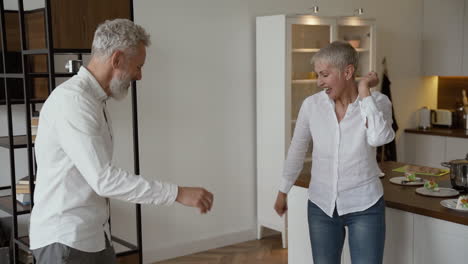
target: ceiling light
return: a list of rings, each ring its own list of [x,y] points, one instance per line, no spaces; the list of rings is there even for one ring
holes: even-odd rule
[[[318,12],[319,14],[319,7],[317,6],[313,6],[311,9],[313,13],[317,14]]]
[[[358,8],[354,10],[354,15],[363,15],[364,13],[364,12],[363,8]]]

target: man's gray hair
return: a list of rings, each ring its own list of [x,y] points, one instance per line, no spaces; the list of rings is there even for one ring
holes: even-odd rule
[[[150,45],[150,35],[146,32],[144,28],[127,19],[115,19],[113,20],[107,20],[98,26],[95,32],[92,47],[92,56],[99,57],[105,59],[109,58],[117,50],[125,51],[127,50],[134,54],[139,43],[143,43],[146,47]]]
[[[355,73],[357,71],[359,59],[359,56],[357,52],[348,42],[342,41],[335,41],[322,48],[312,57],[311,62],[314,68],[316,62],[325,62],[337,68],[338,70],[343,71],[347,65],[353,65],[355,69]]]

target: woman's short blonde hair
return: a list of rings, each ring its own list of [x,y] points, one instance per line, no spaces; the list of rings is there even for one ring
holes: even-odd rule
[[[353,65],[356,71],[358,67],[359,57],[357,52],[348,42],[342,41],[334,41],[321,49],[313,56],[311,60],[311,64],[315,67],[315,62],[325,62],[335,67],[340,71],[344,70],[347,65]]]

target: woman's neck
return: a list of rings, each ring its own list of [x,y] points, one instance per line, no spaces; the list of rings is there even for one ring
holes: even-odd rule
[[[335,99],[335,104],[340,104],[344,106],[346,106],[354,102],[356,99],[358,95],[358,88],[354,80],[350,80],[349,84],[348,82],[346,86],[346,87],[343,91],[343,92],[339,97]]]

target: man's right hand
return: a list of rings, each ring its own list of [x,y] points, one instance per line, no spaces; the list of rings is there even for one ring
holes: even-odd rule
[[[277,212],[279,216],[282,216],[287,210],[287,194],[282,192],[278,192],[277,198],[274,207],[275,211]]]
[[[214,198],[213,194],[203,188],[193,187],[178,187],[178,193],[176,201],[186,206],[195,207],[199,208],[202,214],[206,213],[211,210]]]

